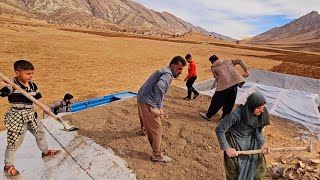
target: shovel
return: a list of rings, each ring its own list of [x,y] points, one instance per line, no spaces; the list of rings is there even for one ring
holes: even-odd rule
[[[285,151],[283,152],[290,151],[303,151],[312,152],[312,141],[309,141],[307,146],[303,147],[286,147],[274,148],[270,148],[270,152],[281,152]],[[236,151],[237,156],[241,154],[251,155],[252,154],[260,154],[264,151],[261,149],[258,149],[254,150],[240,151]]]
[[[34,103],[40,107],[48,114],[63,125],[65,130],[70,131],[75,131],[79,130],[79,128],[72,126],[71,126],[66,122],[64,120],[57,116],[52,112],[51,111],[49,107],[45,105],[40,102],[17,85],[11,81],[4,75],[0,72],[0,75],[1,79],[12,86],[12,87],[16,89],[26,97]]]

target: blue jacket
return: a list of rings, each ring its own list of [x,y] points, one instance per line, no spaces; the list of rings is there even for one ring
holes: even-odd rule
[[[170,67],[167,67],[159,69],[152,74],[142,86],[139,90],[138,93],[137,100],[140,102],[148,104],[153,107],[159,108],[159,109],[163,107],[163,103],[164,97],[170,85],[173,78],[173,73]]]

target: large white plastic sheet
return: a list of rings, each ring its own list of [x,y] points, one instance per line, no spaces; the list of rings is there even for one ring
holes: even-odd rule
[[[273,72],[251,68],[250,71],[250,76],[246,79],[249,81],[270,86],[282,88],[287,89],[299,90],[302,91],[316,94],[320,95],[320,79],[316,79],[312,78],[298,76],[280,73]]]
[[[298,88],[287,89],[273,86],[270,86],[270,84],[279,84],[277,83],[271,83],[271,80],[269,81],[269,85],[259,84],[263,81],[255,82],[250,81],[246,78],[246,82],[242,88],[238,88],[238,92],[236,102],[236,104],[244,104],[248,95],[256,91],[261,92],[265,97],[267,102],[266,106],[270,114],[296,122],[308,128],[309,130],[318,134],[318,137],[320,137],[320,113],[318,109],[319,104],[316,103],[319,99],[319,95],[314,93],[297,90],[293,90]],[[213,96],[215,89],[213,86],[214,82],[214,78],[195,85],[195,88],[202,94]],[[316,91],[311,87],[315,87],[318,85],[313,84],[309,87],[307,83],[304,88],[309,90]],[[276,76],[278,77],[272,81],[283,80],[280,76]],[[317,80],[311,79],[312,82],[318,82]],[[252,77],[256,75],[251,74]]]
[[[244,104],[248,95],[255,91],[261,92],[265,96],[267,103],[267,108],[271,114],[280,117],[288,119],[294,121],[303,125],[310,129],[311,131],[316,132],[320,135],[320,114],[316,104],[315,99],[318,98],[318,95],[301,91],[284,89],[270,86],[263,85],[251,82],[247,82],[242,88],[238,88],[238,95],[236,101],[237,104]]]

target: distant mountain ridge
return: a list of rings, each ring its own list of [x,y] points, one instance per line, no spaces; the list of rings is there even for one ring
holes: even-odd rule
[[[235,40],[229,37],[212,32],[208,32],[202,28],[193,25],[167,12],[162,12],[162,13],[149,9],[134,1],[130,0],[2,0],[0,3],[0,9],[1,11],[15,14],[29,16],[44,19],[51,23],[64,24],[75,24],[81,26],[85,26],[94,27],[98,26],[111,27],[111,28],[141,32],[147,32],[150,34],[156,34],[179,35],[192,31],[197,31],[205,35],[211,36],[226,40]]]
[[[195,26],[191,28],[190,32],[198,32],[205,35],[220,39],[224,40],[235,41],[237,40],[230,37],[223,35],[213,32],[209,32],[206,30],[198,26]]]
[[[251,39],[251,41],[256,42],[268,41],[272,41],[289,38],[292,38],[296,36],[300,36],[305,34],[309,34],[308,38],[315,39],[320,38],[320,16],[317,11],[313,11],[308,14],[301,17],[283,26],[274,28],[268,31],[256,36]]]

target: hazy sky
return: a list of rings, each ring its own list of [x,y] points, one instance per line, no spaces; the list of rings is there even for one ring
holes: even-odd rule
[[[320,14],[320,0],[170,0],[134,0],[149,8],[161,12],[166,11],[196,26],[201,26],[207,30],[229,36],[233,38],[242,39],[246,37],[250,37],[261,33],[271,29],[274,27],[278,27],[283,25],[312,11],[316,11]]]

